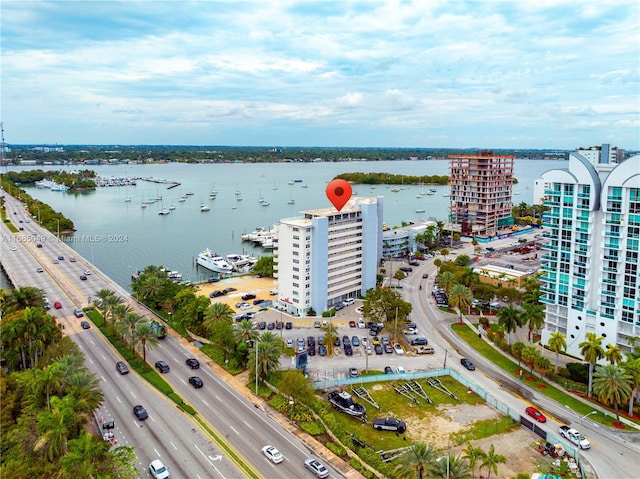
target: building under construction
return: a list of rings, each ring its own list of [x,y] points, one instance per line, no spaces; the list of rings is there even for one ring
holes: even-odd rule
[[[450,155],[450,223],[464,235],[485,236],[493,236],[513,224],[512,211],[512,195],[514,156],[494,156],[492,151],[478,151],[476,155]]]

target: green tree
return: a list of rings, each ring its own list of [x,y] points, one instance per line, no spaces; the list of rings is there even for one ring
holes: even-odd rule
[[[453,285],[456,284],[456,278],[454,273],[450,271],[442,271],[438,276],[438,284],[439,288],[444,290],[448,294]]]
[[[631,385],[632,381],[632,376],[626,372],[623,368],[613,364],[603,366],[599,366],[593,376],[593,390],[598,400],[609,406],[613,406],[616,414],[616,422],[620,423],[618,406],[628,400],[632,391]]]
[[[590,364],[589,370],[589,374],[588,397],[591,397],[592,391],[593,371],[594,367],[598,360],[604,357],[604,350],[601,344],[605,337],[595,335],[597,334],[592,332],[587,332],[584,341],[579,344],[581,355],[582,353],[584,359]]]
[[[279,359],[282,352],[282,344],[277,336],[270,332],[267,332],[262,334],[257,342],[252,349],[250,355],[253,359],[251,363],[250,371],[253,378],[258,377],[259,381],[263,384],[265,379],[271,372],[276,370],[279,366]]]
[[[491,472],[498,473],[498,464],[504,464],[508,461],[504,455],[494,453],[496,452],[493,444],[491,444],[488,450],[482,460],[481,467],[487,469],[488,473],[487,475],[487,479],[490,479],[491,475]]]
[[[411,479],[425,479],[429,478],[435,462],[437,453],[433,447],[422,442],[417,442],[408,451],[399,458],[396,467],[397,477]]]
[[[134,352],[134,344],[136,335],[136,331],[139,325],[146,322],[146,318],[140,314],[131,312],[126,314],[121,320],[116,323],[117,330],[125,342],[131,345],[132,352]]]
[[[534,361],[534,367],[537,372],[543,376],[547,375],[553,368],[550,361],[545,357],[539,354],[538,354]]]
[[[44,308],[44,300],[45,294],[43,290],[32,286],[25,286],[10,290],[3,300],[2,306],[3,314],[5,315],[29,308]]]
[[[155,332],[152,328],[149,323],[141,323],[136,327],[135,334],[133,341],[134,346],[139,344],[142,350],[143,360],[146,369],[147,368],[146,357],[147,348],[157,346],[159,340],[158,339]]]
[[[101,440],[94,436],[84,433],[79,438],[68,441],[68,451],[60,460],[61,469],[65,477],[92,478],[98,477],[101,464],[106,461],[108,451],[110,447],[109,443]]]
[[[326,322],[328,323],[322,325],[321,328],[324,334],[324,338],[325,344],[327,351],[327,356],[333,356],[334,346],[334,342],[338,334],[338,330],[336,326],[330,321]]]
[[[252,343],[258,339],[260,334],[257,327],[255,323],[249,320],[244,320],[239,323],[235,323],[233,327],[233,331],[236,344],[247,343],[251,342]]]
[[[310,404],[314,397],[314,390],[310,385],[308,379],[298,370],[291,370],[291,369],[284,372],[279,388],[282,393],[293,398],[296,403]]]
[[[604,354],[605,359],[611,364],[618,364],[622,361],[623,357],[621,348],[617,345],[607,344]]]
[[[520,313],[514,306],[510,304],[505,307],[500,309],[497,314],[498,323],[504,330],[507,335],[508,344],[510,344],[510,334],[516,331],[519,326],[521,326],[520,321]]]
[[[630,384],[632,388],[632,393],[630,397],[628,413],[631,417],[633,414],[633,410],[634,400],[640,388],[640,358],[636,357],[629,353],[625,362],[621,363],[621,366],[630,377]]]
[[[478,462],[481,462],[485,455],[485,453],[481,447],[475,447],[468,441],[464,450],[463,448],[463,457],[468,463],[471,469],[471,473],[474,478],[475,476],[475,469]]]
[[[556,332],[551,333],[548,343],[549,348],[556,353],[555,368],[556,375],[558,370],[559,354],[561,351],[565,351],[567,347],[566,340],[566,335],[560,332],[556,331]]]
[[[525,346],[525,344],[519,341],[518,341],[511,345],[511,353],[518,361],[518,368],[520,368],[522,359],[523,359],[523,350]]]
[[[261,256],[258,260],[254,265],[252,269],[255,274],[259,274],[264,277],[273,277],[274,273],[274,260],[273,256]]]
[[[49,411],[51,408],[51,396],[59,392],[62,388],[64,380],[64,373],[59,363],[54,363],[41,370],[36,370],[36,380],[34,386],[44,394],[46,399],[46,406]]]
[[[412,304],[403,300],[399,292],[391,288],[383,287],[368,290],[365,296],[365,300],[363,303],[363,317],[367,320],[375,322],[380,321],[388,322],[390,321],[395,322],[397,317],[397,321],[405,321],[412,310]]]
[[[458,309],[459,321],[460,323],[462,320],[462,312],[470,307],[472,303],[473,299],[473,294],[471,290],[467,287],[461,284],[454,284],[449,291],[449,295],[448,299],[451,306]],[[442,273],[441,276],[445,274],[446,273]]]
[[[204,325],[209,331],[212,328],[214,324],[220,321],[224,321],[230,324],[233,323],[234,311],[231,307],[224,303],[213,303],[208,309],[205,314]]]
[[[434,461],[430,477],[436,479],[468,479],[471,477],[470,470],[468,463],[459,456],[449,454],[446,456],[442,456]]]
[[[52,401],[52,409],[38,413],[38,438],[34,446],[35,452],[41,452],[46,461],[53,462],[67,453],[69,428],[73,422],[73,418],[74,412],[62,398],[54,397]]]
[[[532,333],[535,331],[540,329],[544,324],[544,310],[542,304],[534,304],[524,303],[519,323],[523,326],[528,324],[528,339],[531,344],[533,341]]]
[[[535,346],[528,345],[523,348],[522,352],[522,356],[524,361],[530,368],[530,373],[533,374],[533,368],[538,357],[540,356]]]

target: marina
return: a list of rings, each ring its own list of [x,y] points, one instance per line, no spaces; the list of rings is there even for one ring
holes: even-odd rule
[[[100,188],[93,191],[69,192],[64,194],[41,187],[24,187],[27,192],[73,220],[76,230],[75,235],[60,238],[129,291],[131,273],[150,265],[169,265],[183,275],[183,279],[195,283],[205,281],[211,277],[211,270],[195,266],[197,255],[208,247],[218,252],[223,258],[232,253],[254,257],[272,254],[275,225],[282,219],[296,217],[303,211],[331,206],[325,195],[326,183],[340,173],[352,171],[392,172],[405,175],[432,174],[448,174],[448,161],[397,161],[316,163],[296,165],[285,163],[268,163],[259,165],[265,176],[255,173],[255,164],[210,164],[96,165],[91,167],[100,177],[167,178],[167,183],[140,181],[134,186]],[[415,219],[443,220],[447,218],[449,203],[448,186],[404,185],[407,189],[392,194],[390,185],[359,185],[360,196],[384,196],[384,220],[391,228]],[[516,203],[532,201],[534,180],[544,171],[565,166],[565,161],[516,160],[514,176],[520,181],[514,188]],[[438,193],[416,200],[416,195],[422,190],[426,193],[431,186]],[[269,191],[267,208],[260,205],[261,191]],[[107,240],[101,241],[77,241],[90,234]],[[167,193],[162,184],[181,183]],[[244,240],[250,234],[257,234],[261,230],[258,240]],[[210,207],[209,212],[200,212],[201,202]],[[60,170],[60,166],[44,166],[43,170]],[[272,190],[273,181],[287,187]],[[158,215],[159,211],[167,207],[171,214]],[[216,200],[207,199],[212,191],[216,191]],[[71,171],[78,169],[76,165],[61,167]],[[10,167],[16,170],[29,170],[33,167]],[[159,202],[155,199],[160,196],[165,198]]]

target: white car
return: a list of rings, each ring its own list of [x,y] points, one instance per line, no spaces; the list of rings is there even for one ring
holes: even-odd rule
[[[360,341],[362,345],[366,347],[367,346],[369,345],[369,342],[367,337],[362,337]]]
[[[272,463],[277,464],[281,463],[284,459],[283,455],[274,447],[270,445],[267,445],[262,448],[263,453]]]
[[[373,353],[373,349],[371,345],[369,345],[366,347],[366,351],[367,355],[372,355]]]
[[[150,463],[149,467],[149,471],[151,475],[154,479],[169,479],[170,477],[168,469],[165,467],[161,461],[156,459]]]
[[[242,310],[247,310],[252,309],[252,306],[249,304],[246,303],[244,304],[239,308]]]
[[[286,342],[286,347],[289,348],[293,348],[293,340],[291,339],[287,339]]]
[[[404,350],[400,344],[399,343],[395,343],[393,346],[394,352],[398,355],[404,355]]]
[[[406,372],[404,368],[405,367],[399,366],[396,369],[396,373],[399,374],[405,374]]]
[[[357,327],[360,329],[366,329],[366,324],[363,319],[359,319],[357,323]]]
[[[82,273],[85,275],[91,275],[91,271],[90,270],[86,270]]]

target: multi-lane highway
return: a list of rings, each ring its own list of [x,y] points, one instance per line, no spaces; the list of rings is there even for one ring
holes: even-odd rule
[[[105,420],[114,420],[116,425],[114,432],[118,445],[135,446],[142,477],[148,477],[148,464],[158,457],[168,466],[174,477],[209,478],[247,477],[220,445],[203,431],[195,421],[136,374],[120,375],[115,368],[115,363],[122,358],[96,328],[83,329],[72,311],[87,305],[98,290],[106,288],[118,291],[134,309],[145,311],[118,286],[61,241],[38,226],[19,201],[5,194],[6,213],[14,225],[25,229],[14,234],[4,224],[1,228],[0,251],[3,265],[13,278],[19,278],[20,285],[31,285],[43,289],[52,304],[59,300],[62,309],[51,308],[50,312],[85,353],[89,370],[102,379],[102,387],[105,397],[104,405],[96,414]],[[195,374],[185,363],[185,359],[198,354],[197,350],[180,338],[170,335],[147,354],[150,365],[161,358],[170,365],[171,370],[163,376],[184,399],[197,410],[200,417],[241,460],[251,465],[258,476],[270,478],[312,477],[304,467],[304,459],[311,457],[319,458],[328,468],[332,477],[343,477],[329,462],[317,456],[310,446],[277,418],[271,417],[259,401],[237,391],[229,384],[231,378],[223,373],[219,375],[198,355],[202,366],[196,374],[204,380],[204,386],[197,390],[187,383],[188,377]],[[266,443],[276,446],[285,457],[285,461],[275,466],[262,455],[261,450]],[[135,404],[142,404],[150,414],[146,421],[138,421],[131,410]]]

